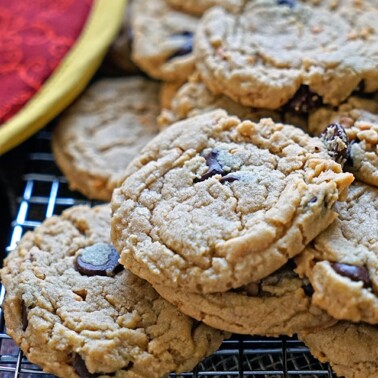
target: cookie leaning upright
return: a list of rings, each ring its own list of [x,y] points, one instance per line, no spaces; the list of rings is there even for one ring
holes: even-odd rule
[[[345,202],[337,203],[335,207],[339,215],[333,224],[314,239],[313,243],[307,246],[303,253],[296,258],[299,273],[309,278],[314,289],[313,300],[314,304],[325,310],[335,318],[356,321],[361,321],[378,324],[378,298],[377,294],[378,280],[378,243],[377,239],[378,219],[378,189],[360,182],[355,182],[350,187],[348,196]]]
[[[299,129],[264,119],[255,123],[228,116],[224,111],[219,110],[178,122],[156,137],[128,167],[123,185],[112,194],[112,239],[121,254],[121,262],[136,274],[155,284],[180,288],[194,292],[222,292],[265,277],[283,265],[335,219],[333,205],[339,199],[343,199],[353,178],[351,174],[343,173],[340,165],[330,158],[324,145],[318,138],[312,138]]]
[[[31,362],[40,365],[45,371],[65,378],[92,377],[162,377],[173,371],[186,371],[191,369],[203,358],[219,347],[224,336],[221,332],[196,322],[180,313],[176,308],[161,298],[150,285],[123,268],[118,262],[118,253],[110,243],[110,206],[93,207],[76,206],[46,220],[32,232],[26,233],[15,250],[6,258],[1,274],[2,282],[6,289],[6,297],[3,305],[7,331],[14,339]]]
[[[319,6],[313,6],[305,2],[266,0],[248,1],[240,14],[231,14],[220,8],[214,8],[208,11],[201,20],[195,40],[194,47],[196,66],[209,89],[214,93],[223,93],[236,101],[248,106],[276,109],[289,102],[303,86],[316,96],[320,96],[324,103],[337,105],[344,100],[363,82],[364,92],[373,92],[378,90],[378,50],[377,46],[378,26],[378,9],[367,2],[357,2],[346,0],[335,2],[320,1]]]
[[[131,77],[125,78],[103,79],[93,84],[62,116],[52,135],[52,148],[56,162],[68,180],[70,189],[79,191],[89,198],[109,201],[114,188],[122,179],[126,166],[137,154],[158,132],[156,124],[156,118],[159,113],[159,84],[144,78]]]

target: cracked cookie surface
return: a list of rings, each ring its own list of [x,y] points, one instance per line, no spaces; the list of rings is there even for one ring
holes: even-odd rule
[[[181,288],[195,292],[223,292],[263,278],[284,265],[289,258],[301,252],[305,245],[332,222],[336,215],[332,209],[334,202],[343,198],[353,178],[351,174],[343,173],[340,165],[331,160],[322,142],[317,138],[312,138],[299,129],[265,119],[255,123],[228,116],[226,112],[218,110],[177,123],[159,134],[128,167],[124,183],[114,191],[112,199],[112,239],[121,254],[121,262],[132,271],[152,283]]]
[[[132,27],[134,35],[134,40],[132,58],[140,68],[152,77],[166,81],[185,81],[194,69],[194,57],[192,53],[192,48],[193,36],[196,30],[199,20],[198,18],[175,10],[166,4],[165,0],[137,0],[133,7],[134,17],[132,21]]]
[[[133,78],[102,79],[91,86],[62,116],[52,135],[52,148],[56,162],[67,178],[71,189],[80,191],[89,198],[109,201],[114,188],[122,179],[126,166],[139,152],[158,132],[156,118],[160,111],[159,100],[159,84],[144,78],[133,77]]]
[[[110,249],[110,206],[100,206],[93,208],[78,206],[67,210],[60,216],[51,217],[33,231],[24,235],[17,248],[7,258],[1,272],[2,282],[6,289],[4,308],[7,330],[31,362],[38,364],[46,371],[62,377],[161,377],[172,371],[184,371],[192,369],[200,360],[217,349],[221,344],[224,334],[201,323],[194,321],[181,313],[172,305],[160,297],[150,285],[125,269],[108,272],[103,276],[78,270],[78,256],[90,258],[85,252],[97,253],[99,244],[105,250]]]
[[[258,0],[248,3],[239,14],[231,14],[219,7],[209,10],[203,17],[196,33],[194,53],[196,58],[196,66],[209,89],[216,94],[221,93],[244,105],[272,109],[277,109],[290,101],[303,85],[313,94],[319,96],[325,104],[337,105],[346,99],[363,82],[364,91],[371,92],[378,90],[378,47],[377,43],[378,25],[375,20],[378,16],[378,9],[369,3],[344,0],[336,2],[320,1],[316,6],[306,2],[284,2],[280,5],[274,0]]]
[[[311,287],[306,279],[299,278],[293,271],[291,266],[286,266],[260,281],[254,282],[237,289],[222,293],[202,294],[192,293],[158,285],[153,285],[160,295],[178,307],[182,312],[215,328],[235,333],[268,336],[291,335],[301,332],[310,332],[333,324],[337,321],[324,311],[313,305],[311,301]]]
[[[340,322],[332,327],[307,334],[299,334],[299,338],[302,339],[309,348],[311,353],[322,362],[330,363],[334,372],[340,376],[347,378],[378,378],[378,351],[377,353],[378,327],[364,324],[355,324],[347,322]]]
[[[350,98],[347,102],[334,111],[332,108],[322,108],[314,112],[309,118],[309,131],[316,135],[322,132],[327,125],[331,123],[338,123],[343,126],[350,142],[348,154],[348,159],[346,163],[345,169],[351,172],[360,180],[374,186],[378,186],[378,97],[371,99],[363,99],[355,97]]]
[[[378,323],[378,278],[376,273],[378,268],[378,244],[377,240],[378,218],[378,189],[363,183],[355,182],[350,186],[348,196],[345,202],[335,204],[335,210],[340,214],[335,222],[315,239],[296,260],[298,266],[297,270],[300,275],[308,277],[314,289],[313,300],[314,304],[324,309],[335,318],[356,321],[364,321],[374,324]]]

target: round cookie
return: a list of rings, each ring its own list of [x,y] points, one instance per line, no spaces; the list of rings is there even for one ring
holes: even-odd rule
[[[185,81],[194,69],[194,57],[192,52],[193,36],[196,30],[199,20],[195,17],[189,15],[175,10],[167,5],[165,0],[137,0],[134,6],[134,17],[132,21],[132,28],[134,35],[134,40],[132,58],[138,66],[150,76],[165,81]]]
[[[192,369],[200,360],[220,346],[223,334],[180,313],[176,308],[160,297],[150,285],[119,265],[117,252],[110,243],[110,206],[95,207],[77,206],[67,210],[60,216],[54,216],[44,221],[42,225],[24,235],[15,251],[8,256],[1,272],[2,282],[6,289],[4,312],[7,330],[31,362],[39,365],[47,372],[63,377],[161,377],[172,371],[186,371]]]
[[[189,77],[189,81],[182,86],[172,98],[169,106],[164,108],[158,118],[159,128],[165,128],[178,121],[213,110],[220,108],[225,110],[230,114],[235,115],[242,119],[249,119],[257,122],[260,118],[269,117],[277,121],[282,121],[283,118],[279,112],[259,109],[253,109],[240,104],[223,95],[215,95],[211,93],[201,79],[199,74],[196,72]]]
[[[230,12],[239,12],[242,8],[246,0],[193,0],[189,1],[183,0],[166,0],[167,3],[174,8],[179,10],[185,12],[201,16],[205,11],[214,6],[220,6]]]
[[[306,279],[299,278],[289,266],[285,266],[278,271],[260,281],[252,283],[238,289],[222,293],[203,294],[191,293],[158,285],[153,286],[160,295],[178,307],[182,312],[215,328],[235,333],[268,336],[291,335],[301,332],[308,332],[332,325],[337,321],[324,311],[311,304],[311,288]]]
[[[296,102],[296,94],[303,96],[302,91],[307,92],[314,102],[337,105],[346,99],[359,86],[366,92],[378,91],[378,50],[377,41],[378,25],[376,21],[378,17],[378,8],[366,3],[342,0],[338,2],[320,1],[318,7],[305,2],[264,0],[247,2],[242,12],[238,14],[232,14],[219,7],[213,8],[206,13],[202,19],[195,37],[194,52],[196,59],[196,66],[209,89],[216,94],[221,93],[244,105],[262,108],[276,109],[290,102]]]
[[[89,198],[110,201],[113,190],[122,179],[126,166],[137,154],[158,132],[156,118],[160,111],[159,100],[159,84],[144,78],[132,77],[124,78],[103,79],[93,84],[62,116],[52,135],[52,148],[56,162],[68,180],[70,189],[79,191]]]
[[[336,204],[335,209],[340,215],[332,225],[318,236],[314,240],[296,260],[298,266],[297,271],[308,278],[314,289],[313,303],[322,308],[335,318],[356,321],[365,321],[373,324],[378,323],[378,299],[377,295],[378,283],[377,271],[378,267],[378,243],[377,239],[378,219],[378,189],[356,181],[349,189],[349,193],[345,202]]]
[[[179,122],[159,134],[128,167],[123,184],[114,191],[112,199],[112,239],[121,254],[120,261],[136,274],[153,283],[194,292],[224,292],[267,276],[283,265],[335,219],[336,214],[332,208],[335,202],[344,197],[354,176],[342,172],[341,166],[330,158],[324,145],[318,138],[312,138],[298,128],[275,123],[270,119],[262,119],[258,124],[228,116],[226,112],[218,110]]]
[[[299,336],[309,348],[311,353],[322,362],[330,363],[334,372],[341,377],[350,378],[378,378],[378,347],[377,343],[378,337],[378,327],[364,324],[355,324],[347,322],[340,322],[332,327],[307,334],[299,334]]]
[[[343,126],[350,142],[349,153],[348,159],[345,168],[356,176],[360,180],[371,185],[378,186],[378,99],[364,99],[352,97],[349,101],[342,105],[336,110],[329,108],[323,108],[316,111],[309,116],[309,131],[317,135],[324,130],[327,125],[333,123],[337,123]]]
[[[131,24],[131,20],[133,17],[133,5],[135,2],[135,0],[129,0],[126,8],[125,9],[123,21],[121,30],[119,34],[110,47],[107,55],[105,61],[105,65],[111,65],[108,68],[111,73],[112,70],[117,71],[114,68],[118,69],[127,74],[132,74],[138,72],[138,68],[132,60],[131,57],[132,53],[133,35]]]

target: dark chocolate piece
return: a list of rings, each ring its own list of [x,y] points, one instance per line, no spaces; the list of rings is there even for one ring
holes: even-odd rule
[[[320,136],[320,138],[323,142],[328,150],[328,154],[337,162],[343,165],[348,159],[349,145],[349,139],[344,128],[340,124],[336,123],[332,123],[324,130]]]
[[[311,111],[319,107],[323,104],[322,99],[320,96],[310,90],[308,86],[302,85],[295,94],[292,99],[289,100],[285,107],[289,111],[301,114],[307,114]]]
[[[83,275],[92,276],[96,275],[103,276],[113,276],[122,270],[123,266],[118,263],[119,255],[116,249],[112,245],[105,243],[98,243],[91,246],[84,248],[82,252],[78,255],[75,261],[75,268]]]
[[[296,0],[277,0],[277,4],[280,5],[286,5],[290,7],[290,8],[294,8],[294,7],[296,4]]]
[[[22,326],[22,330],[25,331],[28,325],[27,308],[24,301],[22,301],[21,304],[21,310]]]
[[[234,174],[233,173],[229,173],[231,174],[228,174],[224,176],[219,180],[222,184],[226,182],[232,182],[240,180],[240,178]]]
[[[226,172],[224,172],[222,167],[217,159],[218,155],[218,151],[217,150],[213,150],[204,156],[206,163],[209,168],[207,172],[201,177],[194,180],[194,182],[199,182],[204,181],[209,178],[217,174],[223,175]]]
[[[362,281],[364,284],[364,286],[371,286],[371,283],[369,275],[368,270],[365,266],[357,266],[341,263],[331,263],[332,268],[339,274],[341,275],[349,278],[353,281]]]
[[[86,366],[84,361],[79,354],[74,354],[73,361],[73,367],[77,375],[82,378],[96,378],[100,376],[102,374],[95,373],[93,374],[89,372]]]
[[[167,60],[170,60],[177,57],[188,55],[192,52],[193,46],[193,33],[188,31],[183,31],[185,32],[177,33],[172,35],[171,38],[175,38],[179,37],[183,38],[183,43],[179,49],[174,52],[169,56]]]
[[[310,297],[314,294],[314,290],[311,284],[309,283],[304,285],[303,284],[302,288],[306,296]]]

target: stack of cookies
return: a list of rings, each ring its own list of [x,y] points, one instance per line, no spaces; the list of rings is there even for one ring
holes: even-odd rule
[[[378,377],[377,351],[378,293],[378,12],[377,0],[192,0],[133,0],[127,8],[124,28],[106,59],[124,73],[123,77],[100,78],[61,116],[52,138],[53,153],[72,190],[77,190],[87,197],[107,203],[92,208],[77,206],[47,220],[33,232],[26,234],[6,260],[0,275],[7,291],[4,307],[7,330],[31,361],[62,377],[155,377],[192,369],[202,358],[216,350],[229,333],[269,336],[298,335],[320,361],[329,362],[337,374],[348,377]]]

